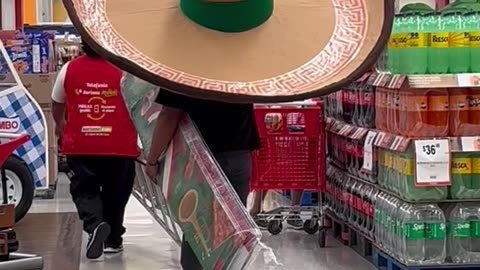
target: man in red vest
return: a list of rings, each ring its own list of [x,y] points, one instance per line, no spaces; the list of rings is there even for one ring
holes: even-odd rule
[[[136,130],[131,120],[124,101],[120,91],[122,72],[105,60],[100,57],[84,43],[83,48],[86,55],[78,58],[66,64],[59,73],[52,94],[53,114],[56,125],[56,133],[62,137],[62,151],[67,157],[68,164],[73,173],[70,189],[72,197],[84,226],[84,230],[90,235],[87,247],[87,258],[94,259],[99,257],[104,253],[117,253],[123,250],[122,236],[125,232],[123,225],[125,209],[133,188],[135,173],[135,160],[139,153]]]

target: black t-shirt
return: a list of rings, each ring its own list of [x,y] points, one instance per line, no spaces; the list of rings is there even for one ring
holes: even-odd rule
[[[157,97],[156,102],[165,106],[181,110],[188,114],[195,123],[209,148],[214,153],[218,153],[231,151],[252,150],[259,148],[260,142],[252,104],[233,104],[211,101],[196,99],[176,94],[161,89]]]

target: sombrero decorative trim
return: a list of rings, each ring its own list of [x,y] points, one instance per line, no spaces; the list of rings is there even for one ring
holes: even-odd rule
[[[335,24],[332,35],[323,48],[310,60],[288,72],[264,79],[248,81],[238,81],[207,78],[176,69],[158,61],[146,54],[121,35],[109,18],[107,4],[113,5],[107,0],[63,0],[72,22],[85,40],[92,48],[122,69],[140,78],[174,92],[199,98],[219,100],[231,102],[280,102],[303,99],[324,95],[337,90],[360,76],[373,65],[382,52],[390,34],[394,13],[394,0],[331,0],[335,16]],[[193,21],[208,28],[230,33],[230,35],[251,29],[263,27],[262,23],[269,20],[273,10],[273,0],[207,0],[229,2],[234,1],[244,5],[261,2],[263,9],[250,16],[251,21],[245,20],[243,25],[238,24],[239,19],[232,19],[230,24],[224,22],[228,20],[223,17],[224,23],[218,24],[213,15],[226,13],[213,13],[207,16],[200,16],[206,12],[197,12],[203,0],[182,0],[180,5],[183,13]],[[381,26],[373,19],[369,5],[383,3]],[[373,25],[380,29],[375,36],[368,31]],[[293,2],[300,0],[276,0],[275,5],[280,1]],[[236,13],[231,11],[228,15],[231,17]],[[187,6],[196,2],[197,6]],[[244,12],[251,10],[247,6]],[[239,12],[240,16],[248,14]],[[213,3],[218,6],[223,3]],[[365,45],[367,40],[369,45]]]

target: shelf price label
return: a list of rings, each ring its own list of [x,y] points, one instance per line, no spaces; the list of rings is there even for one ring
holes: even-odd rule
[[[451,183],[451,177],[450,173],[451,163],[450,141],[446,138],[441,140],[417,140],[414,142],[415,146],[415,164],[416,186],[449,186]]]
[[[461,148],[462,152],[479,152],[480,150],[480,137],[462,137],[461,140]]]
[[[374,155],[374,147],[373,147],[375,139],[377,136],[377,132],[373,131],[369,131],[366,136],[364,144],[364,160],[363,165],[361,170],[364,172],[371,173],[373,169]]]

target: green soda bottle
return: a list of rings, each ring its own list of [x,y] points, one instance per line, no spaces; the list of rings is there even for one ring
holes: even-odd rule
[[[454,153],[452,159],[451,178],[452,182],[449,188],[449,197],[453,199],[467,199],[471,198],[472,194],[471,186],[472,184],[472,160],[468,153]]]
[[[444,17],[439,14],[432,14],[429,18],[425,25],[426,29],[431,33],[429,38],[428,59],[428,74],[444,74],[448,73],[449,67],[449,32],[445,30],[444,20],[443,19]]]
[[[404,49],[406,42],[401,39],[401,33],[403,33],[403,15],[396,15],[393,26],[391,35],[388,43],[387,54],[387,66],[389,71],[393,74],[400,74],[400,63],[401,59],[400,57],[402,48]]]
[[[449,31],[449,73],[456,74],[469,72],[470,68],[470,39],[469,32],[466,32],[465,23],[463,16],[463,10],[452,9],[445,11],[445,29]]]
[[[472,194],[471,198],[474,199],[480,199],[480,152],[471,153],[472,172],[471,177],[471,182]]]
[[[465,14],[465,30],[469,32],[470,40],[470,71],[474,73],[480,72],[480,60],[479,62],[480,56],[480,15],[479,11],[474,11],[469,13]]]
[[[406,42],[406,47],[402,50],[400,66],[400,72],[403,74],[426,74],[427,72],[428,58],[427,37],[426,33],[422,30],[423,17],[422,13],[415,11],[406,13],[405,34],[403,34],[403,38]]]

